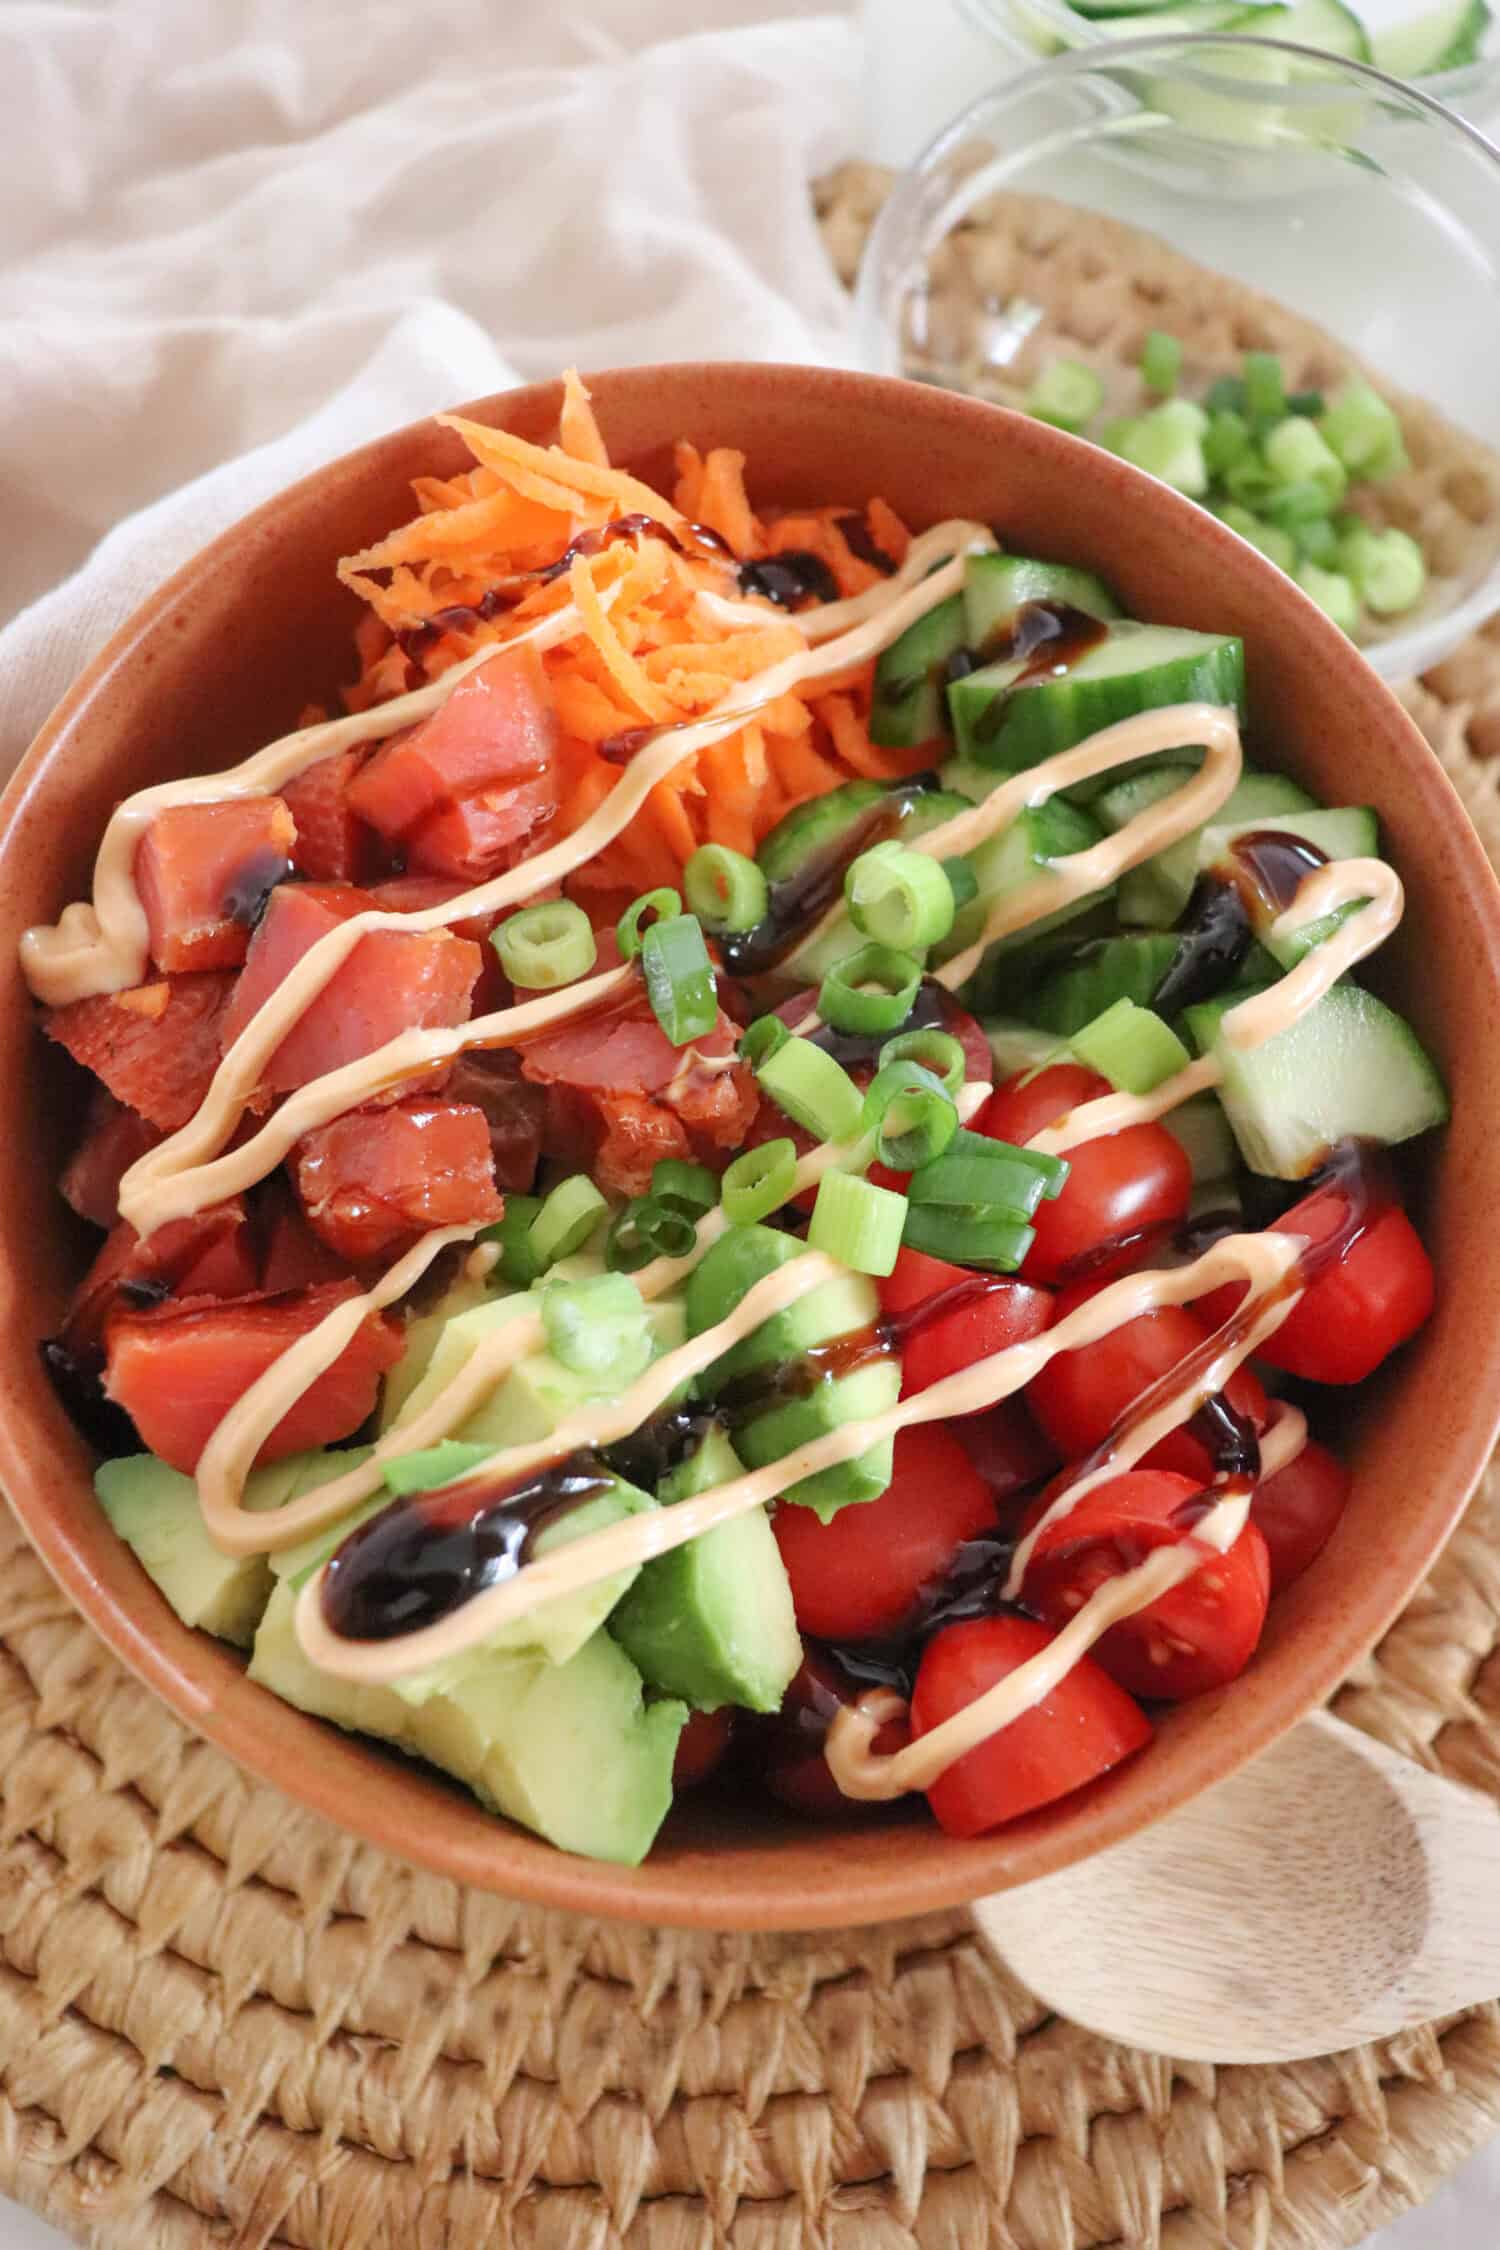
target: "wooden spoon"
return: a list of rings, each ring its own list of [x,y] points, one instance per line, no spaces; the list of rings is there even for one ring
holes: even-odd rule
[[[980,1929],[1007,1966],[1049,2006],[1091,2030],[1146,2049],[1188,2059],[1280,2063],[1340,2049],[1392,2033],[1500,1993],[1500,1805],[1431,1773],[1335,1719],[1318,1713],[1229,1780],[1124,1843],[1053,1876],[979,1901],[974,1910]]]

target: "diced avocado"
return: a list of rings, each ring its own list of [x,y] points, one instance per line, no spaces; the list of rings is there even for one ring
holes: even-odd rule
[[[229,1556],[215,1545],[204,1522],[194,1480],[174,1470],[154,1456],[145,1454],[103,1462],[95,1473],[95,1492],[116,1533],[124,1540],[182,1621],[242,1646],[249,1646],[272,1591],[272,1573],[264,1555]],[[277,1506],[287,1496],[300,1456],[253,1473],[247,1484],[245,1506],[262,1509]]]
[[[881,654],[875,672],[869,728],[874,743],[895,747],[913,746],[947,736],[946,665],[965,640],[965,611],[963,595],[954,595],[920,617]]]
[[[509,1323],[536,1311],[536,1300],[524,1291],[501,1296],[485,1293],[456,1312],[438,1311],[413,1323],[406,1353],[388,1378],[379,1420],[382,1435],[398,1422],[411,1423],[462,1369],[481,1341]],[[414,1349],[421,1363],[414,1380],[405,1380],[393,1389],[404,1376]]]
[[[1068,607],[1105,621],[1119,617],[1119,604],[1109,588],[1093,574],[1075,567],[996,552],[969,556],[965,566],[963,638],[986,663],[997,645],[1013,632],[1018,611],[1027,604],[1043,603]]]
[[[425,1376],[434,1353],[449,1322],[492,1300],[496,1293],[483,1282],[460,1278],[431,1309],[405,1322],[402,1356],[386,1377],[382,1390],[378,1421],[382,1432],[400,1418],[404,1407]]]
[[[412,1713],[391,1687],[344,1681],[318,1669],[305,1654],[294,1630],[298,1591],[287,1579],[276,1583],[255,1638],[248,1676],[293,1706],[349,1730],[370,1733],[404,1748],[412,1748]]]
[[[275,1578],[287,1581],[296,1591],[357,1524],[387,1505],[389,1494],[379,1487],[373,1495],[321,1531],[312,1532],[292,1546],[276,1550],[268,1559]],[[373,1448],[364,1446],[330,1450],[299,1457],[302,1464],[295,1484],[285,1497],[294,1500],[366,1463]]]
[[[1208,829],[1200,826],[1124,875],[1118,892],[1121,921],[1161,929],[1175,923],[1185,907],[1201,866]],[[1316,801],[1286,776],[1245,771],[1215,816],[1215,825],[1247,825],[1316,810]],[[1133,777],[1099,799],[1097,809],[1113,831],[1124,826],[1131,817],[1181,785],[1186,776],[1182,769],[1166,769]]]
[[[1243,644],[1236,638],[1116,619],[1061,672],[1044,669],[1028,680],[1028,660],[1008,657],[954,681],[947,692],[959,756],[1009,771],[1027,769],[1114,723],[1144,711],[1197,702],[1245,709]]]
[[[1214,1054],[1223,1067],[1222,1103],[1245,1163],[1252,1171],[1283,1179],[1301,1179],[1318,1168],[1334,1145],[1352,1137],[1393,1145],[1446,1121],[1450,1109],[1440,1075],[1408,1023],[1373,995],[1352,983],[1340,983],[1292,1026],[1246,1051],[1235,1047],[1222,1037],[1221,1020],[1232,1000],[1204,1003],[1184,1011],[1188,1027],[1201,1052]]]
[[[805,1395],[772,1405],[735,1428],[735,1447],[749,1466],[759,1468],[847,1422],[880,1414],[896,1403],[900,1386],[900,1356],[890,1351],[839,1378],[817,1380]],[[813,1346],[868,1329],[878,1316],[878,1295],[871,1280],[849,1272],[827,1282],[759,1326],[707,1371],[698,1386],[705,1397],[717,1397],[724,1385],[757,1369],[799,1361]],[[807,1244],[765,1226],[733,1227],[712,1246],[689,1277],[685,1301],[689,1335],[698,1336],[727,1317],[753,1285],[790,1259],[807,1254]],[[814,1508],[824,1520],[846,1503],[878,1497],[891,1480],[893,1441],[885,1440],[852,1459],[798,1481],[784,1497]]]
[[[802,1656],[789,1582],[765,1508],[757,1508],[648,1563],[612,1617],[610,1629],[652,1687],[677,1695],[700,1709],[713,1709],[727,1703],[763,1712],[777,1711]],[[715,1428],[688,1461],[664,1480],[657,1496],[665,1503],[681,1500],[739,1476],[742,1466],[727,1438]]]

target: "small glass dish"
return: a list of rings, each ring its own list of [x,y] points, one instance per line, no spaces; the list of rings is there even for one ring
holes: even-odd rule
[[[1398,617],[1361,619],[1360,644],[1383,677],[1404,680],[1433,666],[1500,606],[1500,150],[1429,97],[1361,65],[1266,41],[1167,36],[1130,39],[1054,58],[988,93],[944,129],[893,189],[866,248],[856,292],[864,363],[1020,407],[1042,371],[1061,358],[1092,368],[1104,388],[1106,417],[1136,415],[1144,403],[1140,350],[1152,330],[1176,336],[1182,347],[1181,392],[1200,399],[1217,379],[1240,373],[1247,351],[1277,354],[1290,392],[1330,392],[1360,374],[1397,410],[1410,466],[1360,490],[1356,504],[1377,528],[1393,525],[1420,540],[1430,573],[1421,601]]]
[[[1080,13],[1065,0],[954,0],[967,20],[1014,58],[1027,62],[1066,51],[1091,49],[1138,31],[1151,35],[1147,13],[1125,18]],[[1407,75],[1394,62],[1386,64],[1377,29],[1375,52],[1337,49],[1356,60],[1373,62],[1461,115],[1486,125],[1500,109],[1500,15],[1490,14],[1472,60],[1424,74]],[[1261,26],[1264,34],[1287,29],[1282,22]],[[1206,21],[1198,27],[1208,32],[1215,27]],[[1421,15],[1430,11],[1418,0]]]

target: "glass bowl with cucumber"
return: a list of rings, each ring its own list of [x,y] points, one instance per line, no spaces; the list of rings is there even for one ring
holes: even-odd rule
[[[1242,76],[1215,78],[1225,50],[1212,40],[1157,36],[1057,58],[997,88],[952,122],[895,185],[870,234],[857,285],[861,348],[868,363],[1040,416],[1164,478],[1256,545],[1355,638],[1385,679],[1405,680],[1438,662],[1500,606],[1500,392],[1484,372],[1500,349],[1500,151],[1434,103],[1355,64],[1252,41],[1232,50]],[[1248,181],[1286,199],[1276,212],[1237,191]],[[1179,129],[1203,110],[1213,134]]]

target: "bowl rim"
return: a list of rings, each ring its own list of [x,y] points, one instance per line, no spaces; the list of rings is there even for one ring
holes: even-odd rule
[[[1406,1532],[1402,1571],[1366,1581],[1363,1601],[1335,1609],[1324,1633],[1303,1632],[1294,1679],[1244,1699],[1232,1727],[1202,1725],[1174,1758],[1170,1787],[1156,1760],[1131,1761],[1132,1789],[1122,1802],[1106,1781],[1064,1803],[1091,1798],[1089,1822],[1051,1823],[1044,1812],[970,1844],[934,1852],[921,1866],[851,1861],[842,1848],[858,1836],[835,1830],[825,1869],[727,1900],[715,1891],[711,1868],[734,1851],[716,1843],[665,1866],[648,1856],[638,1868],[580,1858],[496,1819],[488,1848],[425,1850],[414,1836],[410,1848],[380,1820],[368,1746],[274,1698],[277,1712],[355,1755],[325,1762],[309,1780],[256,1722],[271,1691],[245,1679],[219,1697],[191,1679],[186,1657],[206,1637],[178,1621],[156,1594],[138,1617],[102,1585],[90,1560],[86,1513],[75,1532],[49,1498],[57,1478],[23,1441],[19,1417],[0,1413],[0,1486],[46,1567],[111,1651],[185,1722],[252,1774],[362,1840],[448,1878],[548,1906],[622,1920],[720,1929],[803,1930],[873,1922],[956,1906],[1010,1883],[1047,1875],[1122,1840],[1238,1770],[1328,1696],[1404,1608],[1460,1517],[1500,1431],[1500,1380],[1487,1400],[1482,1383],[1468,1386],[1463,1426],[1445,1445],[1443,1507],[1428,1499],[1417,1531]],[[45,770],[73,722],[153,633],[170,606],[296,497],[308,498],[331,472],[356,471],[392,444],[431,432],[428,414],[319,467],[229,526],[149,595],[92,660],[46,720],[0,798],[0,870],[19,814],[57,779]],[[830,408],[861,392],[910,425],[928,414],[971,424],[976,441],[1003,415],[1015,438],[1076,471],[1099,460],[1097,448],[982,401],[856,371],[773,363],[696,362],[589,375],[595,393],[627,399],[665,380],[712,388],[731,378],[802,387]],[[1451,859],[1475,908],[1481,964],[1500,993],[1500,886],[1449,780],[1414,724],[1371,671],[1366,692],[1383,701],[1409,751],[1408,779],[1416,795],[1451,823]],[[1191,503],[1121,463],[1112,472],[1149,505],[1196,527],[1195,539],[1246,566],[1244,544]],[[519,418],[561,401],[558,382],[490,394],[452,410],[478,419]],[[1343,664],[1353,651],[1338,632],[1293,588],[1301,629]],[[1254,574],[1284,589],[1283,575],[1257,556]],[[29,1376],[30,1397],[51,1396],[38,1367]],[[1009,1872],[1018,1848],[1027,1861],[1023,1874]],[[1500,1375],[1500,1330],[1490,1349]]]

